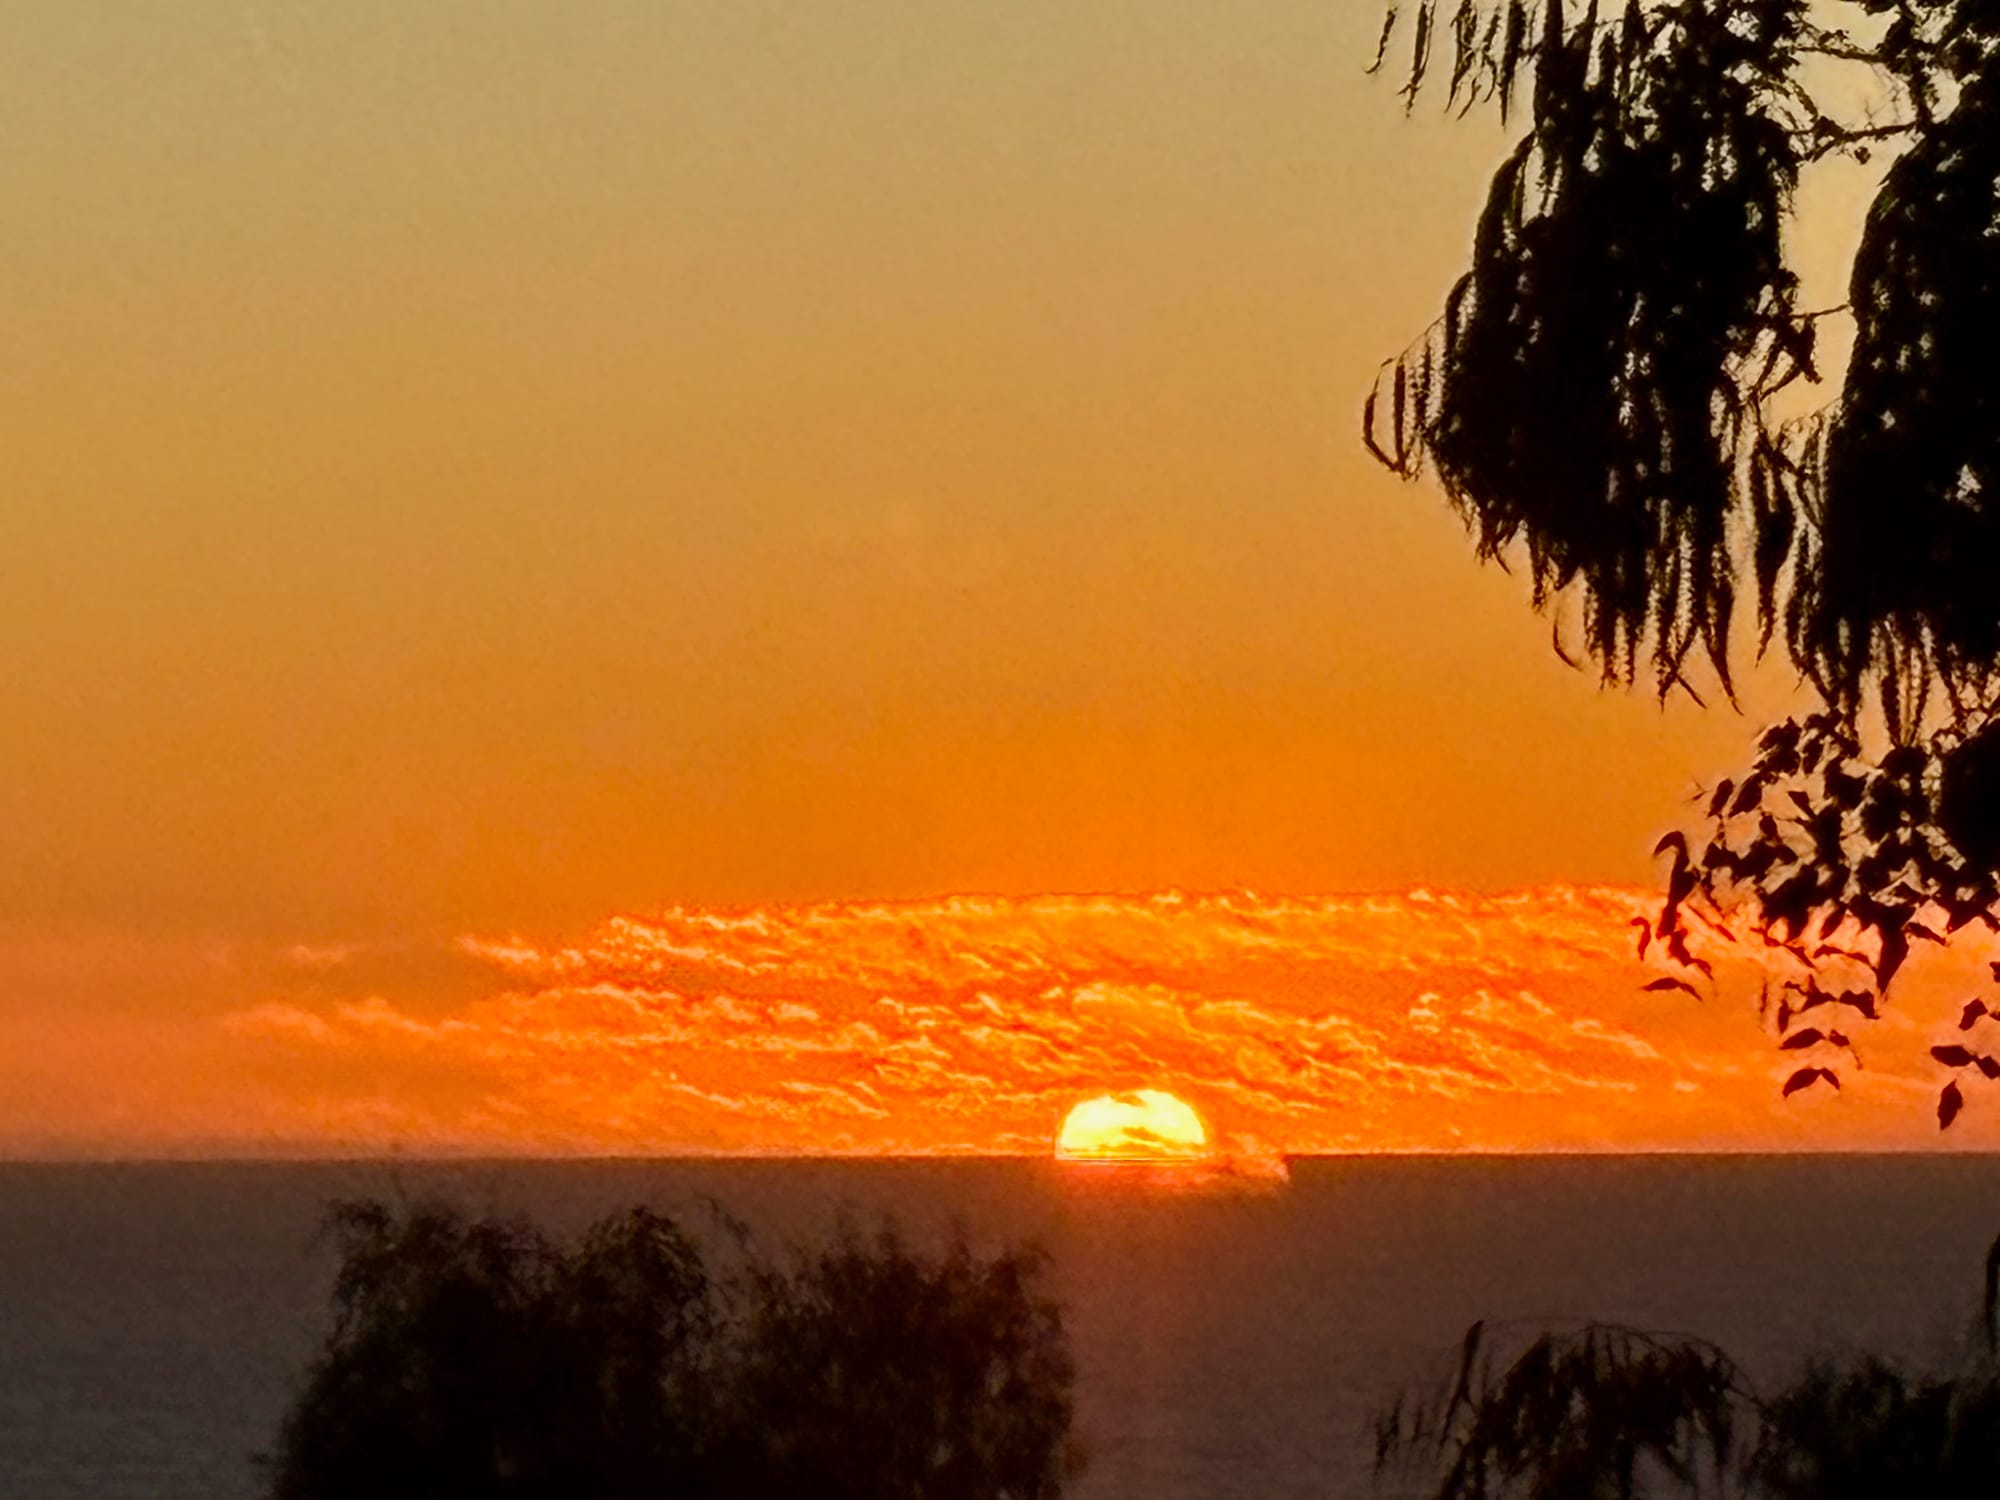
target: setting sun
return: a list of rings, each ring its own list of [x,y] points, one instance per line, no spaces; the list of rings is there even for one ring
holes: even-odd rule
[[[1068,1112],[1058,1136],[1054,1154],[1060,1159],[1104,1161],[1188,1160],[1206,1158],[1211,1151],[1208,1133],[1199,1115],[1185,1102],[1162,1090],[1142,1089],[1134,1092],[1098,1096],[1079,1103]]]

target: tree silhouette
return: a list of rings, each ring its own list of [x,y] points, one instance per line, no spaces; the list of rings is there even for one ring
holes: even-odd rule
[[[1790,1022],[1828,1003],[1872,1019],[1911,946],[1975,923],[2000,928],[2000,345],[2000,3],[1984,0],[1680,0],[1568,11],[1560,0],[1422,0],[1411,13],[1388,12],[1376,65],[1406,45],[1405,96],[1413,108],[1448,45],[1447,108],[1515,110],[1529,81],[1524,135],[1494,176],[1473,240],[1471,269],[1449,290],[1441,318],[1380,374],[1362,415],[1368,448],[1406,479],[1433,473],[1489,560],[1523,553],[1538,609],[1565,593],[1581,603],[1582,645],[1608,684],[1650,678],[1664,698],[1703,660],[1732,700],[1732,630],[1740,597],[1753,599],[1758,653],[1781,650],[1822,701],[1816,713],[1770,726],[1747,773],[1715,790],[1702,843],[1674,833],[1659,848],[1675,858],[1654,938],[1671,961],[1698,969],[1687,924],[1734,910],[1799,964],[1776,1013],[1781,1046],[1807,1054],[1785,1091],[1838,1083],[1846,1034]],[[1863,228],[1842,307],[1804,310],[1785,250],[1801,177],[1824,159],[1896,149]],[[1851,318],[1854,345],[1833,400],[1785,415],[1825,380],[1814,361],[1823,319]],[[1875,86],[1870,109],[1843,119],[1832,105],[1831,70],[1865,71]],[[1996,1079],[2000,1061],[1969,1036],[1932,1049],[1943,1066]],[[1964,1106],[1956,1080],[1939,1095],[1941,1126]],[[1827,978],[1824,963],[1859,974],[1858,989]]]
[[[746,1491],[777,1500],[982,1500],[986,1497],[1055,1497],[1079,1460],[1068,1442],[1073,1372],[1058,1308],[1034,1290],[1045,1264],[1039,1253],[1015,1251],[982,1262],[960,1241],[936,1259],[920,1256],[888,1228],[867,1242],[848,1231],[784,1269],[759,1261],[750,1270],[747,1329],[730,1370],[730,1468],[757,1481]]]
[[[285,1418],[269,1465],[272,1500],[362,1500],[449,1496],[475,1500],[716,1500],[734,1496],[954,1500],[1058,1500],[1077,1463],[1070,1439],[1072,1371],[1060,1310],[1038,1290],[1044,1261],[1030,1250],[980,1257],[959,1241],[934,1256],[909,1248],[888,1228],[870,1242],[844,1231],[831,1245],[776,1261],[749,1249],[719,1272],[674,1221],[643,1207],[600,1222],[571,1244],[556,1243],[526,1222],[468,1219],[437,1203],[397,1208],[365,1200],[335,1205],[328,1222],[340,1249],[332,1328]]]
[[[1726,1482],[1747,1390],[1735,1366],[1720,1350],[1694,1339],[1666,1338],[1606,1325],[1590,1325],[1571,1334],[1541,1334],[1504,1365],[1492,1358],[1483,1324],[1474,1324],[1466,1335],[1457,1372],[1446,1393],[1405,1396],[1376,1420],[1377,1475],[1399,1462],[1435,1469],[1434,1500],[1494,1500],[1509,1495],[1531,1500],[1621,1500],[1683,1487],[1690,1494],[1713,1492]]]
[[[1497,1355],[1483,1323],[1469,1329],[1452,1377],[1436,1389],[1407,1394],[1376,1418],[1376,1475],[1400,1474],[1431,1500],[1632,1500],[1735,1495],[1747,1500],[1885,1500],[1889,1497],[1962,1500],[1991,1496],[2000,1466],[2000,1373],[1993,1361],[1993,1301],[1989,1291],[1983,1349],[1962,1368],[1941,1373],[1908,1372],[1874,1355],[1811,1363],[1791,1382],[1765,1397],[1726,1353],[1701,1339],[1601,1325],[1539,1335],[1510,1355]]]

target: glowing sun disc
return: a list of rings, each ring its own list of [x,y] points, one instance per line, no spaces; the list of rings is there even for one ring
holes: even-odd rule
[[[1147,1161],[1204,1159],[1211,1154],[1209,1134],[1199,1115],[1188,1104],[1169,1093],[1151,1088],[1099,1096],[1080,1102],[1069,1111],[1058,1135],[1054,1153],[1057,1159],[1091,1161]]]

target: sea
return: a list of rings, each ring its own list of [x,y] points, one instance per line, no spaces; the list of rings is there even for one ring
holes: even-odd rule
[[[261,1491],[257,1462],[327,1325],[333,1253],[318,1229],[330,1199],[443,1197],[470,1211],[524,1214],[561,1233],[642,1200],[678,1213],[699,1232],[720,1204],[773,1246],[890,1218],[918,1241],[962,1232],[984,1248],[1034,1240],[1048,1250],[1078,1364],[1078,1425],[1089,1463],[1070,1493],[1083,1500],[1344,1500],[1383,1493],[1371,1475],[1371,1417],[1400,1390],[1446,1379],[1469,1323],[1482,1318],[1496,1340],[1598,1320],[1715,1339],[1759,1381],[1779,1381],[1810,1357],[1870,1348],[1918,1366],[1951,1364],[1972,1339],[1986,1251],[2000,1228],[2000,1156],[1487,1157],[1295,1158],[1287,1175],[1250,1178],[1020,1159],[0,1164],[0,1496],[10,1500],[249,1500]]]

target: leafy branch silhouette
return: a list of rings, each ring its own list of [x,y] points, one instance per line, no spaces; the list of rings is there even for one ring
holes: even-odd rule
[[[1361,412],[1364,442],[1382,463],[1408,480],[1433,475],[1486,560],[1524,558],[1536,608],[1570,596],[1581,605],[1581,646],[1607,683],[1691,694],[1701,665],[1731,702],[1738,599],[1753,600],[1757,655],[1780,650],[1820,699],[1819,711],[1770,727],[1748,772],[1712,795],[1705,848],[1672,834],[1660,847],[1675,857],[1659,922],[1642,935],[1682,970],[1708,970],[1688,942],[1690,916],[1730,938],[1734,917],[1801,962],[1778,1002],[1782,1049],[1832,1049],[1790,1075],[1785,1093],[1840,1083],[1836,1063],[1855,1054],[1847,1033],[1789,1021],[1832,1004],[1874,1020],[1914,942],[1943,939],[1972,924],[2000,925],[2000,299],[2000,3],[1979,0],[1675,0],[1577,12],[1560,0],[1462,0],[1448,15],[1434,1],[1387,13],[1375,68],[1406,48],[1402,98],[1413,109],[1449,56],[1445,108],[1527,111],[1520,139],[1493,176],[1464,273],[1426,333],[1382,367]],[[1845,305],[1805,311],[1787,251],[1801,177],[1818,162],[1895,150],[1860,235]],[[1816,362],[1821,322],[1851,318],[1855,340],[1834,398],[1794,416],[1799,397],[1829,384]],[[1822,75],[1827,64],[1869,72],[1875,98],[1859,117],[1838,118]],[[1990,1055],[1954,1039],[1932,1055],[1962,1076],[2000,1077]],[[1867,993],[1821,981],[1826,960],[1858,965]],[[1948,1127],[1965,1103],[1956,1077],[1939,1093],[1939,1124]]]

